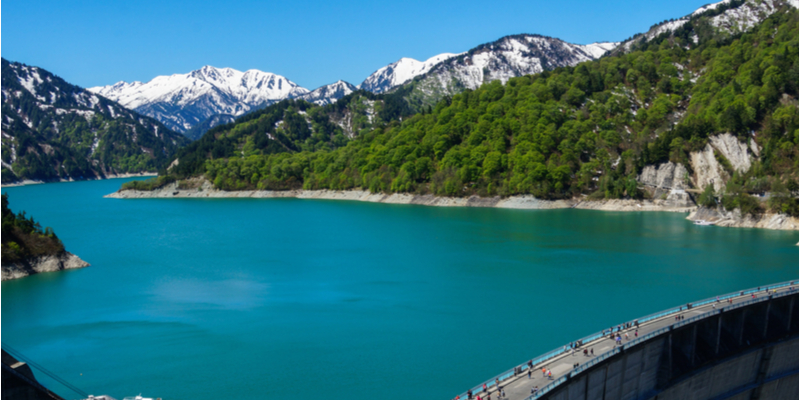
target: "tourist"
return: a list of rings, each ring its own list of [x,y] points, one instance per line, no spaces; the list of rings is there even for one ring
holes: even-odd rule
[[[638,338],[638,328],[635,332],[635,337]]]
[[[542,369],[543,377],[547,376],[546,375],[546,367],[543,367]]]
[[[483,392],[486,393],[487,391],[487,386],[485,382],[483,385]]]
[[[468,389],[467,396],[468,394],[468,399],[471,400],[473,396],[471,388],[469,391]]]
[[[532,372],[530,368],[528,368],[528,374],[527,372],[528,378],[530,381],[531,377]]]
[[[592,347],[590,351],[592,356],[594,356],[593,348]]]
[[[503,388],[501,388],[500,391],[500,395],[503,397],[505,397],[505,392]]]
[[[627,341],[629,340],[629,336],[627,332],[625,334],[625,340]]]

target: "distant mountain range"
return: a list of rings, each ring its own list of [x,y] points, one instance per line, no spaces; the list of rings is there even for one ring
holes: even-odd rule
[[[98,178],[124,173],[154,172],[175,153],[177,148],[186,144],[188,139],[166,127],[155,119],[137,114],[115,102],[68,83],[44,69],[2,59],[2,183],[10,183],[23,180],[49,181]]]
[[[148,82],[119,82],[113,85],[89,88],[88,90],[116,101],[128,108],[157,119],[172,129],[195,139],[213,126],[285,99],[301,99],[320,105],[330,104],[359,89],[378,94],[388,92],[421,76],[427,76],[436,71],[425,87],[414,94],[425,97],[430,92],[432,97],[423,99],[426,104],[433,103],[447,93],[456,93],[464,88],[474,88],[485,82],[498,79],[504,82],[511,77],[540,72],[545,69],[575,65],[580,62],[595,59],[614,47],[618,43],[598,43],[587,45],[576,45],[536,35],[518,35],[505,37],[495,42],[479,46],[464,54],[443,53],[422,61],[406,57],[377,70],[357,86],[341,80],[310,91],[279,75],[255,70],[243,72],[230,68],[216,68],[209,65],[188,73],[157,77]],[[429,88],[431,82],[435,82],[436,90]]]
[[[250,70],[243,72],[229,68],[206,67],[184,74],[157,77],[147,83],[137,82],[128,83],[120,82],[110,86],[88,88],[88,90],[118,102],[128,108],[157,119],[175,131],[183,132],[215,115],[222,114],[238,116],[286,98],[295,97],[309,93],[307,89],[301,87],[282,76],[256,70]]]

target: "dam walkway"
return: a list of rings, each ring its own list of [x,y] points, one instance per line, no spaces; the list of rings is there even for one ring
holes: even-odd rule
[[[607,329],[571,343],[529,361],[484,382],[471,389],[472,399],[491,400],[505,399],[512,400],[524,400],[535,399],[546,394],[568,380],[571,375],[575,375],[637,344],[694,321],[771,299],[797,293],[798,281],[792,281],[750,289],[691,303],[614,326],[611,331]],[[471,398],[467,392],[455,397],[462,400]],[[505,396],[501,397],[498,388],[504,390]],[[542,368],[549,372],[549,376],[544,375]],[[621,336],[621,341],[617,343],[616,336]]]

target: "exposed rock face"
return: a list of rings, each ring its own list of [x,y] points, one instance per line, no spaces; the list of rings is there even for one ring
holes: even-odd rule
[[[727,211],[723,209],[713,209],[704,207],[700,207],[686,218],[693,221],[702,220],[714,222],[718,226],[731,227],[760,228],[782,230],[797,230],[800,225],[797,218],[784,214],[742,215],[740,210]]]
[[[716,150],[729,161],[734,170],[741,172],[745,172],[751,168],[753,155],[752,151],[747,144],[739,142],[737,138],[729,133],[714,136],[709,138],[709,142],[701,152],[694,152],[690,154],[691,162],[695,174],[693,178],[694,186],[702,190],[708,185],[713,185],[715,191],[720,191],[731,176],[720,164],[717,160],[714,153]]]
[[[68,252],[58,255],[38,257],[22,263],[2,263],[2,281],[25,277],[37,273],[59,271],[67,269],[74,269],[86,267],[90,265],[73,254]]]
[[[711,145],[730,161],[735,170],[741,173],[748,171],[751,166],[751,160],[752,156],[749,151],[748,147],[745,143],[741,143],[736,137],[728,133],[710,137],[709,140]]]
[[[653,165],[649,165],[644,168],[641,175],[637,179],[651,194],[654,199],[663,203],[660,206],[671,208],[686,209],[697,206],[691,197],[685,190],[689,187],[688,176],[688,172],[683,165],[670,162],[661,164],[657,167]]]

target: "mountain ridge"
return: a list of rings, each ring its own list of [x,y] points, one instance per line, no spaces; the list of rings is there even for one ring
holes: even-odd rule
[[[2,152],[3,184],[25,179],[42,181],[88,179],[126,173],[154,172],[188,140],[152,118],[140,115],[112,101],[71,84],[42,68],[9,61],[2,58]]]

